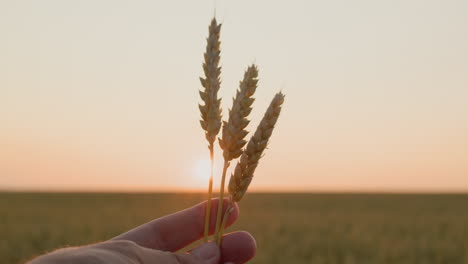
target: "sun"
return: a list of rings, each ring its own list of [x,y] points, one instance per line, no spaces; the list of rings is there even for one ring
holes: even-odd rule
[[[210,161],[207,157],[206,159],[199,159],[196,163],[194,167],[194,174],[197,180],[197,181],[208,182],[210,175],[210,169],[211,169],[210,165]]]

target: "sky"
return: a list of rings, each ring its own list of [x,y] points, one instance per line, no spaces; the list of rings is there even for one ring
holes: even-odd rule
[[[468,192],[468,15],[468,1],[399,0],[389,1],[362,0],[298,1],[246,0],[226,1],[126,1],[122,0],[42,1],[0,1],[0,190],[159,191],[202,191],[206,189],[208,177],[208,149],[199,121],[198,110],[201,68],[209,23],[214,14],[222,24],[222,83],[220,92],[225,117],[245,68],[252,63],[259,65],[260,77],[249,130],[254,130],[274,94],[281,90],[287,95],[284,108],[265,155],[258,167],[250,188],[254,191]],[[217,148],[215,183],[219,182],[222,159]]]

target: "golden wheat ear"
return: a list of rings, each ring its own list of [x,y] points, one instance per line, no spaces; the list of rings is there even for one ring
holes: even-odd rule
[[[212,150],[215,139],[220,130],[221,126],[222,111],[221,110],[221,100],[218,96],[218,92],[220,88],[220,81],[221,67],[219,66],[220,56],[220,33],[221,25],[217,23],[216,19],[214,17],[209,27],[209,35],[207,39],[207,43],[206,50],[204,54],[204,59],[203,68],[205,77],[200,77],[201,84],[204,89],[198,92],[204,104],[199,105],[201,116],[200,124],[205,131],[205,135],[208,142],[210,150]]]
[[[252,105],[255,100],[253,96],[257,88],[258,82],[258,68],[254,65],[250,65],[244,73],[244,78],[240,83],[234,99],[232,107],[229,111],[229,117],[227,122],[223,122],[222,136],[219,140],[220,147],[223,151],[224,161],[230,161],[239,157],[242,153],[242,149],[247,142],[244,139],[248,133],[245,128],[249,123],[248,116],[252,110]]]
[[[268,142],[271,136],[276,123],[280,115],[285,96],[280,92],[275,95],[254,134],[248,143],[246,148],[235,168],[233,173],[230,179],[228,189],[233,201],[238,202],[240,201],[246,192],[251,181],[254,175],[255,170],[268,144]]]

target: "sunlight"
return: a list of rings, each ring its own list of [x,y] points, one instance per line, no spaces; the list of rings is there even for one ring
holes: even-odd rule
[[[210,174],[210,160],[207,152],[205,157],[205,153],[201,151],[198,155],[194,156],[190,161],[186,167],[187,169],[187,174],[190,188],[193,189],[206,191],[208,186]],[[218,155],[218,157],[215,156],[214,169],[214,178],[213,187],[216,192],[219,188],[219,185],[222,167],[223,165],[223,160],[221,155]],[[215,153],[222,153],[220,149],[216,149]]]
[[[204,158],[206,159],[199,159],[196,163],[194,167],[194,174],[196,178],[196,180],[207,184],[210,176],[210,162],[209,158]]]

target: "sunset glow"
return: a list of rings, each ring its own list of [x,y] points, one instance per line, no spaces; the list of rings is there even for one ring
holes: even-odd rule
[[[251,191],[468,191],[468,3],[439,5],[436,1],[286,1],[216,1],[216,15],[223,24],[221,61],[223,78],[220,92],[225,120],[246,65],[253,62],[259,65],[259,85],[249,128],[253,132],[272,96],[281,89],[286,95],[284,110],[271,139],[271,145],[256,172]],[[0,5],[0,110],[0,190],[154,190],[159,191],[206,190],[209,173],[208,149],[199,121],[198,105],[203,53],[208,24],[213,14],[213,1],[188,1],[183,3],[168,1],[147,1],[131,5],[124,1],[45,1],[3,1]],[[216,179],[220,174],[221,151],[216,145]]]
[[[210,174],[210,163],[209,159],[201,159],[196,163],[194,173],[195,171],[195,176],[196,178],[201,180],[206,183],[208,181]]]

